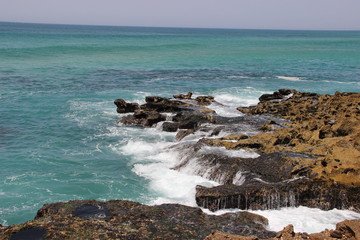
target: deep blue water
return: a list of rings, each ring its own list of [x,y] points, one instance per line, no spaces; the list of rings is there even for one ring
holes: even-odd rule
[[[146,166],[136,164],[149,160],[148,156],[156,151],[156,145],[173,141],[173,135],[150,130],[144,131],[117,125],[119,117],[112,102],[116,97],[141,103],[146,95],[169,96],[190,91],[197,95],[212,95],[219,101],[234,106],[254,104],[262,93],[272,92],[280,88],[290,88],[298,90],[332,94],[336,91],[349,91],[360,92],[360,32],[244,30],[119,27],[81,26],[8,23],[0,23],[0,224],[16,224],[32,219],[43,204],[74,199],[127,199],[147,203],[162,199],[171,199],[176,202],[183,201],[172,191],[161,187],[163,183],[171,185],[167,178],[155,180],[144,173]]]

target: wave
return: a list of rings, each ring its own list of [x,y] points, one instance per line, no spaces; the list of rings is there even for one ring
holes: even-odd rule
[[[326,229],[335,229],[337,223],[348,219],[360,219],[360,214],[349,210],[340,210],[336,209],[325,211],[315,208],[310,208],[301,206],[294,208],[283,208],[276,210],[248,210],[246,211],[261,215],[265,217],[269,220],[269,224],[267,227],[268,230],[273,231],[281,231],[286,225],[293,224],[295,232],[300,232],[315,233],[323,231]],[[235,209],[221,210],[214,212],[212,212],[207,209],[202,209],[204,213],[215,215],[220,215],[225,213],[238,212],[243,210]]]
[[[281,79],[292,81],[295,81],[306,82],[309,80],[305,80],[299,77],[285,76],[276,76],[276,78]]]
[[[201,138],[211,138],[212,128],[220,127],[212,125],[202,125],[204,131],[198,131],[194,134],[188,136],[180,142],[174,142],[175,133],[169,133],[161,131],[161,122],[157,128],[145,129],[121,126],[121,132],[113,128],[113,134],[125,136],[121,142],[110,147],[119,154],[132,157],[129,164],[133,172],[148,181],[148,188],[153,194],[145,203],[150,204],[175,203],[196,207],[195,196],[197,184],[208,187],[217,186],[229,181],[229,177],[222,173],[217,164],[207,161],[207,156],[224,156],[230,158],[257,158],[259,154],[241,149],[235,151],[226,149],[222,147],[201,146],[195,151],[192,146]],[[264,216],[269,219],[268,230],[279,231],[288,224],[293,224],[296,232],[305,232],[312,233],[322,231],[326,228],[335,228],[336,223],[346,219],[355,218],[360,218],[360,214],[351,211],[341,210],[322,211],[318,209],[312,209],[304,207],[284,208],[276,210],[250,211]],[[232,88],[218,90],[213,92],[215,99],[228,104],[213,104],[209,106],[221,115],[227,117],[233,117],[234,107],[245,103],[246,96],[250,96],[250,101],[257,102],[258,92],[265,93],[250,87],[245,88]],[[239,185],[244,183],[246,173],[239,171],[232,176],[232,183]],[[217,137],[230,134],[240,129],[222,129]],[[222,210],[212,213],[203,208],[203,211],[212,214],[220,214],[241,210]],[[254,130],[246,127],[243,133],[253,134]]]

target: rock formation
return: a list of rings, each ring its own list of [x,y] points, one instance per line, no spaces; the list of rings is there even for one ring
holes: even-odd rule
[[[274,237],[275,233],[264,229],[268,219],[258,215],[246,212],[242,212],[217,216],[209,215],[204,214],[200,209],[176,204],[166,204],[155,206],[147,206],[134,202],[117,200],[113,200],[106,202],[100,202],[93,200],[78,200],[69,202],[49,204],[45,205],[39,210],[35,219],[22,224],[5,227],[0,227],[0,239],[82,239],[132,239],[136,240],[151,239],[203,239],[214,230],[224,231],[230,234],[247,235],[256,235],[262,238],[267,238]],[[40,238],[31,238],[33,236]]]

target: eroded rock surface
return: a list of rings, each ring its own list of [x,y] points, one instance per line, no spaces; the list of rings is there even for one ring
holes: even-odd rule
[[[104,202],[100,202],[93,200],[79,200],[62,203],[48,204],[43,206],[39,211],[35,219],[23,224],[0,228],[0,239],[19,239],[15,237],[31,229],[37,229],[36,234],[41,233],[44,239],[134,239],[138,240],[149,239],[203,239],[214,230],[220,230],[229,234],[248,235],[256,235],[266,239],[275,236],[275,233],[266,230],[267,219],[258,215],[246,212],[242,212],[217,216],[209,215],[204,214],[200,209],[176,204],[165,204],[157,206],[149,206],[140,204],[135,202],[115,200]]]

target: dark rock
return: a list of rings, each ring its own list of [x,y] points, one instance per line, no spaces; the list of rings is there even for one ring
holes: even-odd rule
[[[149,111],[166,112],[179,112],[183,110],[187,107],[187,104],[184,103],[179,101],[171,101],[167,99],[164,100],[159,102],[157,101],[152,102],[148,102],[140,106],[141,109]]]
[[[359,188],[347,186],[335,183],[331,185],[327,182],[319,180],[298,179],[293,181],[281,183],[268,183],[262,182],[246,184],[239,186],[229,184],[211,188],[197,186],[196,200],[198,205],[202,207],[207,208],[213,211],[226,208],[253,209],[277,209],[283,207],[296,207],[300,205],[315,208],[319,208],[323,210],[329,210],[334,208],[341,209],[351,209],[360,212],[360,204],[358,200],[360,197],[360,192]]]
[[[23,229],[18,232],[17,232],[10,237],[10,240],[44,240],[47,233],[46,229],[35,227],[33,228]]]
[[[146,96],[145,99],[146,103],[154,103],[165,102],[169,102],[169,100],[171,99],[162,97],[154,96]]]
[[[210,105],[213,101],[214,103],[214,97],[212,96],[199,96],[194,99],[198,102],[199,105]]]
[[[200,124],[205,123],[212,122],[216,121],[212,118],[212,112],[208,113],[209,112],[202,113],[204,112],[180,112],[173,117],[173,121],[179,123],[179,129],[193,129],[193,130],[197,129]]]
[[[164,131],[171,132],[176,132],[178,130],[179,124],[180,123],[168,122],[164,122],[162,126],[162,130]]]
[[[286,96],[284,95],[288,95],[297,91],[289,89],[279,89],[278,91],[280,94]]]
[[[262,102],[274,100],[278,100],[283,98],[283,95],[278,92],[274,92],[273,94],[264,94],[260,96],[259,101]]]
[[[176,99],[191,99],[192,93],[193,92],[188,92],[186,95],[182,94],[174,95],[172,96]]]
[[[186,130],[181,130],[177,133],[176,138],[175,136],[176,141],[180,141],[187,136],[194,133],[194,130],[192,129],[188,129]]]
[[[80,218],[85,219],[100,219],[102,220],[109,219],[112,215],[109,210],[105,207],[100,205],[86,204],[83,205],[78,207],[74,210],[73,215]]]
[[[93,200],[78,200],[62,203],[46,204],[39,210],[36,219],[21,225],[21,228],[30,228],[30,226],[41,226],[47,233],[46,238],[51,239],[163,239],[203,239],[210,234],[214,229],[229,234],[237,234],[247,236],[254,235],[264,238],[269,238],[274,237],[276,233],[266,230],[265,227],[268,223],[267,219],[259,215],[246,212],[230,213],[217,216],[204,214],[201,209],[175,204],[166,204],[155,206],[148,206],[129,201],[113,200],[105,202],[100,202]],[[19,227],[15,225],[3,228],[0,228],[0,236],[7,240],[13,233],[18,231]],[[93,211],[97,211],[94,207],[101,206],[111,212],[111,217],[104,219],[94,217]],[[86,209],[84,218],[75,217],[73,213],[85,208]],[[90,217],[87,215],[90,207]]]
[[[151,127],[152,126],[157,123],[161,121],[165,121],[166,119],[167,118],[163,115],[159,113],[155,112],[149,112],[147,117],[146,118],[145,126]]]
[[[133,115],[125,116],[122,118],[120,122],[126,125],[138,125],[146,127],[150,127],[157,123],[161,121],[165,121],[166,117],[163,115],[155,111],[136,110]]]
[[[120,113],[126,113],[133,112],[137,109],[139,109],[139,105],[136,103],[127,103],[125,100],[121,99],[116,99],[114,102],[114,103],[117,107],[117,112]]]

